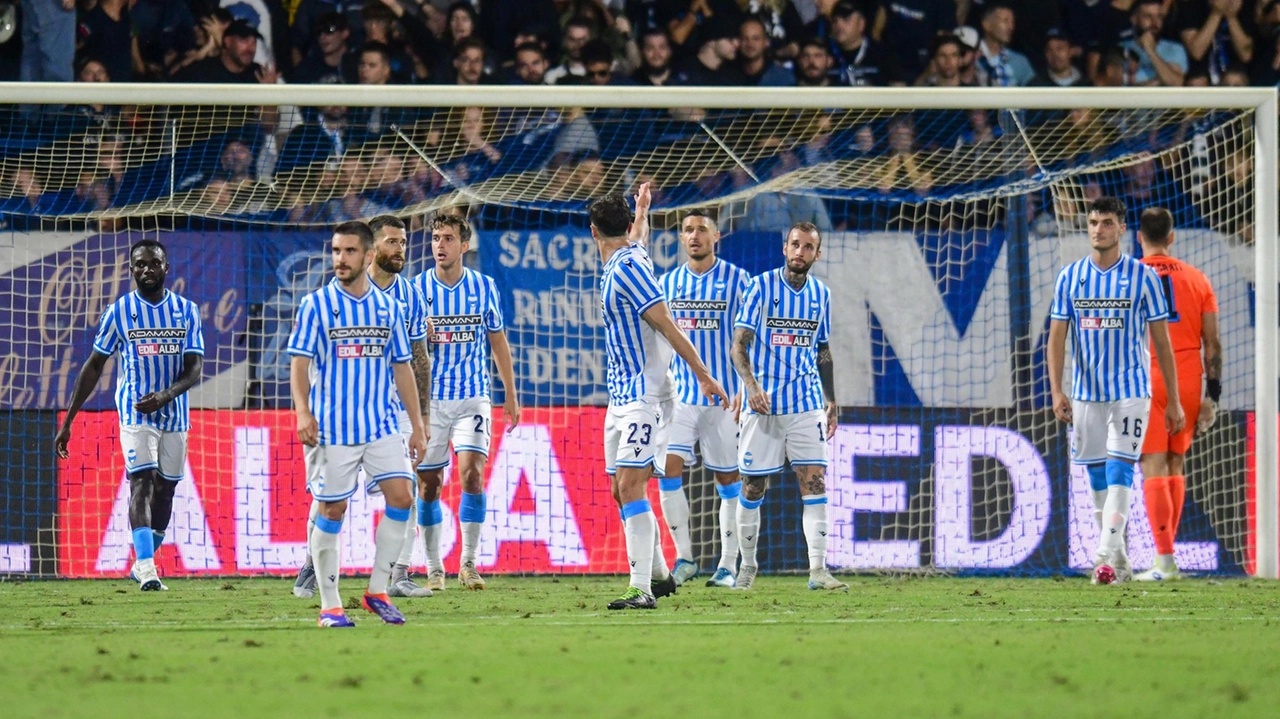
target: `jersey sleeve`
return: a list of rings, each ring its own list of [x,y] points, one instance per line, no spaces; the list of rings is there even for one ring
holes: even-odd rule
[[[486,278],[487,296],[487,305],[483,321],[488,332],[498,332],[503,330],[505,326],[501,308],[500,296],[497,289],[496,284],[492,278]]]
[[[410,342],[416,342],[426,339],[429,331],[429,324],[427,315],[425,299],[420,289],[412,283],[407,283],[410,292],[409,309],[409,316],[406,320],[407,334]]]
[[[409,335],[406,329],[405,321],[398,303],[392,301],[392,319],[391,326],[392,332],[388,347],[389,355],[388,360],[392,363],[408,363],[412,358]]]
[[[313,358],[317,356],[319,347],[320,327],[312,298],[308,297],[302,301],[296,316],[293,330],[288,341],[287,350],[288,354]]]
[[[824,344],[829,343],[831,330],[831,294],[829,290],[824,293],[818,329],[815,338],[816,344]]]
[[[763,296],[760,283],[752,279],[748,285],[740,308],[735,321],[735,326],[757,331],[760,325],[763,302]]]
[[[1208,278],[1202,273],[1197,273],[1197,281],[1201,294],[1201,313],[1217,313],[1219,310],[1216,295]]]
[[[1073,310],[1069,295],[1069,267],[1063,269],[1058,276],[1055,286],[1050,315],[1053,320],[1068,321],[1073,320]]]
[[[1168,302],[1162,289],[1159,277],[1156,272],[1146,265],[1141,265],[1141,280],[1142,284],[1140,300],[1146,321],[1168,320],[1169,314]]]
[[[637,314],[642,314],[656,304],[664,300],[663,295],[651,268],[644,263],[625,259],[617,268],[618,278],[616,285],[620,293],[636,310]]]
[[[187,303],[188,329],[183,354],[195,354],[203,356],[205,352],[205,345],[199,309],[194,303]]]
[[[101,316],[98,329],[93,344],[93,351],[108,356],[114,353],[120,345],[123,338],[120,336],[117,318],[117,304],[112,304]]]

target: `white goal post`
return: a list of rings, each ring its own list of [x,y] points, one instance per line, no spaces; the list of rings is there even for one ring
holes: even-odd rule
[[[1280,222],[1277,217],[1280,188],[1277,183],[1277,92],[1271,88],[980,89],[966,90],[899,88],[816,89],[583,87],[452,86],[210,85],[0,83],[0,102],[9,105],[166,105],[170,106],[283,105],[306,107],[340,104],[350,107],[519,107],[817,109],[856,110],[963,110],[967,109],[1050,110],[1092,109],[1105,110],[1244,110],[1253,112],[1253,203],[1256,332],[1255,336],[1256,486],[1256,576],[1280,579],[1280,392]]]

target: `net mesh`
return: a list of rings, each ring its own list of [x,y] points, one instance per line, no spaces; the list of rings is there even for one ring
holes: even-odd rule
[[[1097,536],[1086,482],[1068,462],[1068,431],[1050,412],[1044,354],[1052,282],[1061,267],[1089,252],[1083,221],[1086,202],[1107,193],[1127,201],[1131,229],[1146,206],[1165,206],[1175,215],[1176,254],[1206,272],[1219,297],[1224,361],[1222,419],[1192,446],[1177,559],[1185,569],[1232,573],[1250,569],[1253,375],[1253,116],[1249,111],[1117,110],[1028,111],[483,108],[0,106],[0,286],[0,418],[7,424],[0,571],[50,576],[120,576],[130,558],[127,498],[113,399],[114,359],[76,425],[70,459],[55,462],[51,441],[104,308],[131,287],[125,256],[132,241],[157,236],[171,249],[170,287],[200,305],[208,349],[203,383],[193,390],[188,479],[180,485],[160,565],[167,574],[291,572],[302,562],[307,510],[300,446],[294,437],[284,346],[299,299],[328,280],[327,225],[389,212],[410,221],[411,275],[431,269],[424,222],[437,212],[464,213],[477,233],[466,263],[498,280],[525,419],[507,434],[498,408],[487,476],[489,514],[478,564],[491,572],[615,572],[626,566],[620,523],[603,472],[601,437],[607,395],[598,291],[599,258],[584,216],[589,198],[654,184],[652,255],[660,275],[684,261],[675,228],[689,207],[710,208],[724,233],[719,255],[755,274],[779,266],[778,242],[791,223],[811,220],[824,232],[823,255],[814,272],[834,290],[833,340],[842,427],[830,443],[830,565],[846,569],[1050,574],[1088,568]],[[776,480],[764,507],[760,559],[766,572],[807,568],[798,489],[790,473]],[[696,559],[709,568],[718,554],[717,492],[701,467],[686,472]],[[367,570],[380,499],[356,497],[344,535],[344,569]],[[1128,539],[1136,568],[1150,567],[1154,549],[1137,490]],[[458,473],[450,466],[445,491],[447,565],[457,566]],[[496,383],[495,409],[510,389]]]

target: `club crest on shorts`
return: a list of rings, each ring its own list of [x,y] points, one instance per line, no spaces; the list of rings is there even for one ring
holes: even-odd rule
[[[748,451],[743,456],[743,462],[744,466],[750,467],[753,463],[753,458],[752,453]]]

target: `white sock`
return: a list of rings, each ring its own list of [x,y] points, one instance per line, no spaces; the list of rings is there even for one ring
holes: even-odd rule
[[[1100,532],[1103,528],[1102,520],[1105,503],[1108,495],[1108,491],[1099,491],[1091,490],[1094,506],[1094,514],[1095,520]]]
[[[651,563],[651,581],[662,581],[666,579],[669,574],[669,569],[666,563],[661,541],[661,532],[656,529],[656,521],[655,521],[654,544],[653,556]]]
[[[656,531],[655,518],[647,500],[638,500],[624,505],[624,526],[626,546],[630,570],[630,586],[648,594],[652,593],[651,583],[653,566],[654,538]]]
[[[314,566],[312,551],[310,545],[310,541],[311,534],[315,527],[316,518],[319,513],[319,500],[312,499],[310,504],[307,530],[308,542],[303,567]]]
[[[760,525],[760,514],[759,503],[743,498],[739,503],[737,511],[738,541],[741,554],[741,562],[743,567],[757,567],[757,552],[758,536]],[[754,506],[747,507],[748,503]]]
[[[420,525],[419,529],[425,550],[428,572],[443,571],[443,563],[440,551],[440,530],[443,525],[438,523],[431,525]]]
[[[461,522],[462,545],[460,561],[460,564],[474,563],[479,540],[483,524],[472,522]]]
[[[341,608],[342,604],[338,591],[339,565],[339,553],[338,542],[341,522],[325,523],[327,528],[334,531],[328,531],[320,525],[312,525],[309,541],[310,556],[313,558],[321,601],[322,610]]]
[[[828,511],[827,498],[825,493],[820,495],[810,495],[802,496],[803,507],[802,512],[802,526],[808,549],[810,572],[812,574],[826,568],[825,561],[828,539]]]
[[[680,478],[660,479],[660,498],[665,520],[675,544],[678,558],[690,561],[694,560],[689,522],[690,509]]]
[[[411,565],[417,530],[416,523],[405,521],[405,533],[403,545],[396,563],[397,570],[406,571]]]
[[[1125,532],[1130,504],[1132,488],[1121,485],[1113,485],[1108,488],[1108,494],[1103,511],[1103,525],[1099,549],[1099,554],[1105,554],[1109,560],[1113,561],[1123,553],[1125,544]]]
[[[1171,572],[1177,569],[1175,558],[1173,554],[1167,555],[1157,554],[1155,562],[1155,568],[1162,572]]]
[[[388,507],[375,532],[375,554],[368,587],[369,594],[385,594],[389,578],[405,541],[405,526],[408,522],[410,510],[406,508],[398,510]]]
[[[721,499],[719,513],[721,548],[721,557],[718,567],[732,571],[736,570],[739,552],[738,539],[738,511],[739,501],[737,497],[726,499]]]

